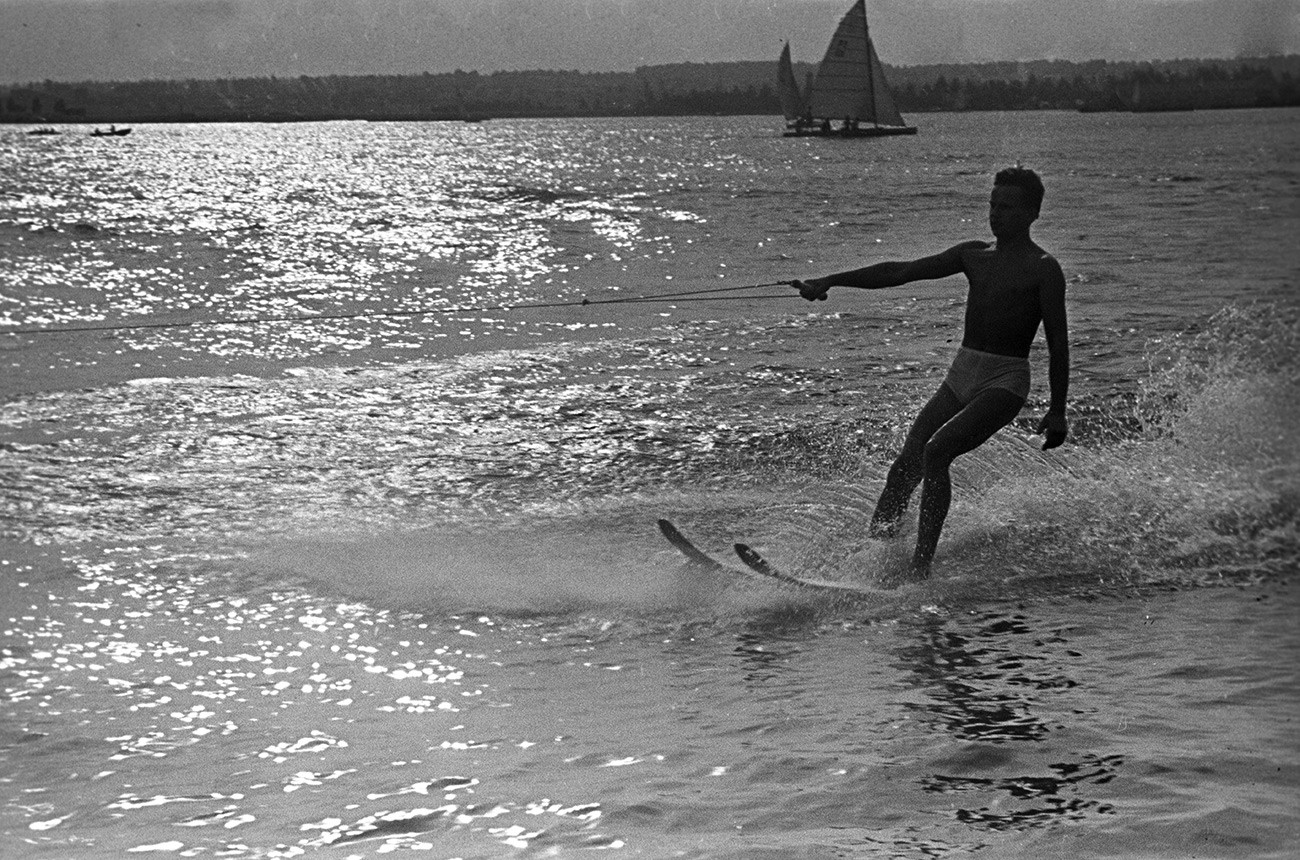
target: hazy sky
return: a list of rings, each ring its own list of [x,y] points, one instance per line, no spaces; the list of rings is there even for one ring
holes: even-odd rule
[[[650,64],[775,59],[787,38],[797,61],[818,62],[838,20],[853,0],[0,0],[0,82],[345,74],[560,69],[619,72]],[[1300,0],[868,0],[869,21],[882,58],[891,65],[1051,58],[1111,60],[1249,56],[1300,52]]]

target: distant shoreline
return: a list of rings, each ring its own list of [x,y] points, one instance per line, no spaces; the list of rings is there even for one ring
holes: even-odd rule
[[[781,114],[774,86],[775,61],[650,66],[628,73],[586,73],[574,71],[468,72],[398,76],[349,76],[117,82],[45,82],[0,88],[0,123],[25,124],[343,121],[478,121],[495,118],[532,118]],[[1151,111],[1300,106],[1300,55],[1229,60],[1186,60],[1143,63],[1044,61],[886,68],[889,79],[903,114],[943,111],[1020,110]],[[795,64],[800,78],[815,72],[810,64]]]

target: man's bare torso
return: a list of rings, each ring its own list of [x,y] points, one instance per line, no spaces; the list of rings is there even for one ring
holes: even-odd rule
[[[1027,357],[1042,319],[1040,290],[1057,266],[1053,258],[1037,245],[1030,242],[1010,248],[975,249],[962,251],[962,261],[969,283],[962,345],[979,351],[1008,356]]]

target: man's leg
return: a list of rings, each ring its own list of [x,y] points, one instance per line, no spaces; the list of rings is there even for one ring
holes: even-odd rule
[[[989,389],[978,396],[933,434],[923,449],[923,483],[919,518],[917,544],[913,560],[913,575],[925,576],[928,572],[951,501],[950,465],[957,457],[978,447],[1017,416],[1025,401],[1018,394],[1002,389]]]
[[[911,495],[922,479],[925,448],[928,441],[944,424],[963,409],[957,397],[946,384],[942,384],[915,419],[901,451],[893,463],[870,523],[869,532],[873,537],[894,537],[899,523],[908,506]]]

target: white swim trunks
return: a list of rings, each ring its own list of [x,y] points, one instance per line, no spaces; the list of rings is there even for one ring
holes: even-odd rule
[[[1023,399],[1027,398],[1030,390],[1031,379],[1029,359],[1023,357],[999,355],[961,347],[955,357],[944,381],[964,406],[984,391],[995,388],[1009,391]]]

